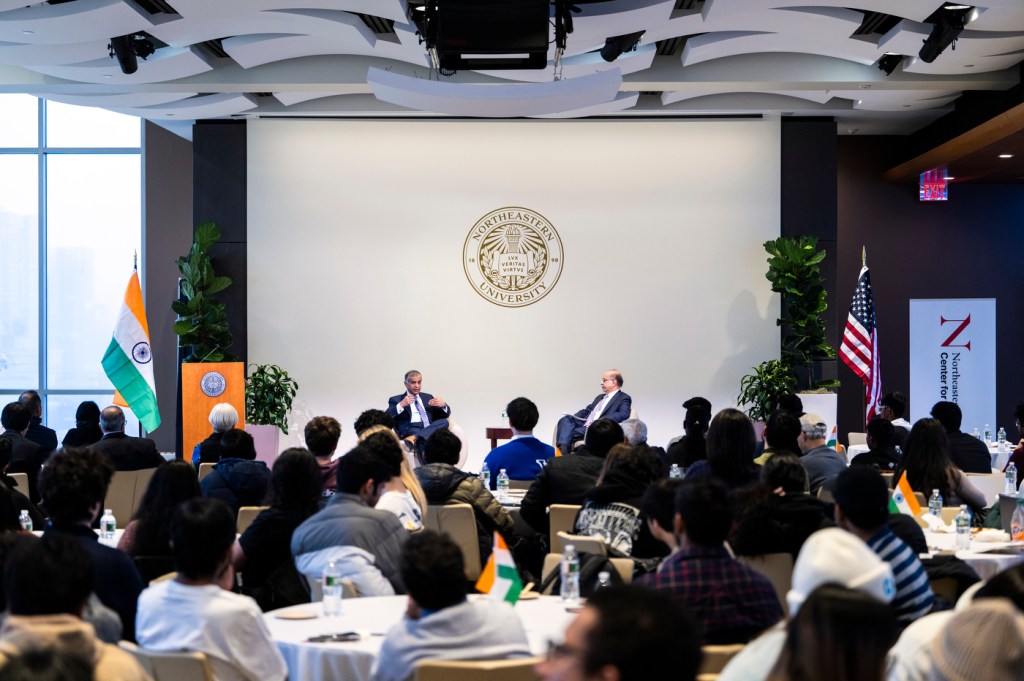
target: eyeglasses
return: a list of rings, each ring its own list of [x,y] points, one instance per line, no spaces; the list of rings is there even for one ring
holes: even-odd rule
[[[585,653],[584,649],[577,647],[568,645],[564,643],[559,644],[549,640],[547,654],[546,658],[549,662],[557,659],[571,657],[582,657]]]

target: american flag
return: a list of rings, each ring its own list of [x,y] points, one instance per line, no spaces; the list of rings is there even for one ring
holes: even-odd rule
[[[865,386],[866,422],[877,415],[878,402],[881,396],[881,386],[875,309],[868,268],[865,264],[861,270],[854,293],[840,349],[840,357],[851,370],[860,377]]]

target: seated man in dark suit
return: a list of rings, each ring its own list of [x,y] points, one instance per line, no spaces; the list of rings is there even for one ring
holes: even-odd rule
[[[959,468],[966,473],[991,473],[991,456],[985,443],[966,433],[961,432],[962,412],[959,406],[955,402],[941,401],[934,405],[931,411],[931,416],[939,421],[945,429],[949,440],[950,460]]]
[[[121,408],[113,405],[104,409],[101,414],[100,425],[104,434],[101,440],[91,446],[92,449],[106,456],[116,471],[133,471],[157,467],[165,462],[152,439],[127,436],[124,431],[126,421],[124,413]]]
[[[533,401],[520,396],[507,404],[506,411],[513,436],[511,441],[490,451],[484,459],[490,471],[490,490],[496,490],[497,477],[501,469],[505,469],[510,479],[517,480],[528,480],[535,479],[540,471],[554,455],[554,448],[534,437],[533,431],[539,419],[539,412]]]
[[[55,431],[43,425],[41,421],[42,411],[42,401],[38,392],[34,390],[27,390],[20,395],[19,402],[28,408],[31,414],[31,422],[25,437],[43,448],[45,456],[57,448],[58,441]]]
[[[28,408],[18,402],[11,402],[4,407],[0,416],[0,423],[4,427],[4,432],[0,436],[11,443],[11,458],[7,473],[26,473],[29,481],[29,495],[32,500],[38,500],[37,481],[39,472],[46,455],[45,450],[37,444],[28,440],[25,436],[29,428],[32,414]]]
[[[556,432],[556,445],[563,455],[570,453],[572,444],[584,438],[587,428],[599,418],[607,418],[619,424],[629,418],[631,410],[631,396],[621,391],[623,380],[621,373],[617,370],[610,370],[603,373],[601,385],[602,394],[598,395],[588,406],[578,411],[573,415],[567,414],[558,421]]]
[[[422,374],[415,370],[409,370],[404,377],[406,392],[389,398],[387,413],[394,419],[399,437],[405,439],[409,448],[422,452],[424,442],[437,430],[447,428],[452,409],[442,398],[421,392]]]

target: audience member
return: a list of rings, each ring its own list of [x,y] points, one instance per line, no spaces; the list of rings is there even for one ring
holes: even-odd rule
[[[214,678],[219,681],[284,680],[287,675],[285,662],[270,635],[258,606],[250,597],[230,592],[235,582],[231,559],[235,533],[235,518],[224,503],[215,499],[195,498],[181,505],[172,518],[171,533],[177,577],[149,586],[140,596],[138,612],[138,638],[140,646],[153,651],[191,650],[204,653],[208,657]]]
[[[787,392],[779,394],[776,398],[773,411],[785,411],[792,414],[798,418],[802,417],[805,413],[801,399],[798,394]]]
[[[823,584],[813,591],[790,622],[781,654],[768,677],[769,681],[800,681],[826,678],[836,681],[884,681],[886,653],[897,638],[898,628],[892,610],[882,601],[860,591],[834,584]]]
[[[307,449],[315,456],[321,472],[322,484],[322,496],[325,501],[337,491],[337,475],[338,461],[332,461],[335,454],[342,429],[340,423],[334,418],[327,416],[318,416],[311,419],[304,428],[304,437]]]
[[[353,425],[354,432],[358,438],[362,433],[373,426],[382,425],[392,430],[396,430],[396,425],[394,419],[388,412],[378,409],[369,409],[364,411],[358,416]]]
[[[915,423],[907,440],[906,449],[894,474],[897,481],[905,472],[909,484],[914,491],[923,493],[929,499],[933,490],[938,490],[946,506],[956,506],[965,503],[977,510],[987,506],[984,494],[970,482],[964,471],[954,465],[949,458],[949,443],[945,428],[938,419],[922,419]]]
[[[5,405],[0,416],[0,423],[4,429],[0,437],[10,442],[11,446],[10,463],[8,467],[8,473],[25,473],[28,477],[30,499],[34,501],[39,499],[37,484],[39,472],[46,455],[45,450],[39,445],[25,438],[31,419],[31,414],[27,407],[17,402],[12,402]]]
[[[44,456],[48,455],[56,449],[58,444],[56,433],[53,429],[47,427],[42,424],[42,401],[38,392],[34,390],[25,390],[19,397],[19,402],[29,409],[31,416],[30,425],[25,437],[29,440],[39,445],[44,451]]]
[[[891,472],[899,465],[901,458],[901,453],[896,449],[894,437],[894,428],[890,421],[880,417],[876,417],[869,421],[866,428],[866,435],[869,451],[858,455],[852,459],[851,465],[868,466],[882,471]]]
[[[686,400],[682,405],[685,410],[683,426],[685,434],[669,443],[667,451],[667,465],[676,464],[685,471],[696,462],[707,458],[706,449],[706,434],[710,425],[712,404],[705,398],[697,396]]]
[[[890,603],[895,592],[892,569],[862,541],[854,535],[839,528],[828,528],[815,533],[806,541],[795,562],[792,577],[792,587],[786,598],[791,619],[797,617],[802,606],[812,592],[821,585],[832,583],[862,592],[884,603]],[[780,623],[750,643],[727,664],[717,681],[764,681],[780,656],[786,640],[786,623]]]
[[[491,490],[496,490],[497,476],[501,469],[505,469],[511,480],[533,480],[555,454],[554,447],[539,440],[532,433],[539,419],[539,412],[536,405],[526,397],[518,397],[509,402],[506,408],[509,426],[513,434],[512,441],[492,449],[483,460],[491,472],[490,484]]]
[[[541,471],[524,496],[520,510],[522,519],[538,533],[547,534],[549,528],[547,509],[550,504],[583,504],[586,494],[593,486],[603,466],[605,456],[614,445],[624,443],[624,434],[618,422],[602,418],[595,420],[587,430],[585,444],[572,455],[553,458]]]
[[[569,454],[577,441],[585,438],[585,434],[591,425],[599,419],[604,418],[620,423],[631,416],[631,396],[621,391],[623,380],[621,372],[613,369],[603,373],[601,385],[601,393],[587,406],[572,414],[567,414],[560,418],[556,425],[556,446],[564,456]]]
[[[94,566],[83,546],[71,538],[58,535],[49,535],[40,540],[28,539],[18,542],[7,559],[4,571],[4,586],[8,614],[0,631],[0,664],[10,656],[46,649],[81,659],[92,671],[96,681],[142,681],[150,678],[131,654],[114,645],[100,641],[92,625],[81,619],[94,582]]]
[[[962,412],[958,404],[954,402],[940,401],[932,407],[931,416],[939,421],[945,430],[949,443],[949,459],[958,468],[966,473],[980,473],[987,474],[991,473],[991,456],[984,442],[966,433],[961,432]]]
[[[265,462],[256,460],[256,451],[252,435],[241,429],[232,429],[224,434],[221,440],[221,449],[222,457],[211,472],[200,483],[202,495],[223,500],[236,515],[240,506],[256,506],[261,505],[266,495],[271,473]]]
[[[100,418],[100,409],[94,401],[83,401],[78,405],[75,416],[76,420],[76,426],[68,431],[61,443],[63,447],[85,447],[91,445],[100,440],[103,434],[99,424]]]
[[[201,495],[200,487],[194,469],[185,461],[177,460],[156,468],[138,507],[125,529],[116,547],[131,556],[170,557],[172,553],[170,542],[170,521],[177,507],[186,501]]]
[[[575,520],[574,534],[597,537],[603,540],[610,555],[619,557],[658,558],[668,555],[664,545],[652,535],[642,508],[644,492],[658,476],[661,465],[660,458],[649,448],[622,444],[614,446],[606,457],[604,466],[595,486],[586,496],[586,501]]]
[[[224,455],[221,439],[225,433],[235,428],[239,420],[239,416],[235,407],[228,403],[219,403],[212,408],[208,418],[213,429],[212,433],[204,440],[194,447],[192,455],[192,463],[197,471],[201,463],[217,463]]]
[[[686,477],[695,479],[713,477],[721,481],[730,489],[744,487],[757,481],[759,470],[754,461],[756,437],[752,423],[748,417],[739,410],[727,408],[715,415],[710,424],[707,435],[707,459],[696,463],[686,470]]]
[[[21,510],[28,510],[34,528],[42,528],[45,518],[38,508],[23,492],[29,490],[19,490],[17,481],[7,474],[10,465],[13,448],[12,442],[5,438],[0,438],[0,530],[15,529],[20,529],[19,519]]]
[[[482,562],[487,560],[491,553],[493,545],[493,532],[498,531],[512,549],[517,542],[513,535],[514,520],[485,486],[476,475],[460,470],[454,466],[458,461],[461,441],[448,430],[438,430],[427,440],[423,455],[425,464],[414,471],[422,486],[428,502],[432,504],[444,504],[454,502],[467,503],[473,507]]]
[[[902,450],[912,425],[903,418],[906,408],[906,399],[900,392],[891,392],[883,396],[880,401],[879,416],[893,425],[893,444]]]
[[[61,535],[72,537],[82,545],[91,559],[93,567],[93,591],[103,604],[117,612],[122,624],[124,639],[135,640],[136,604],[144,584],[132,561],[125,553],[100,543],[92,525],[99,515],[113,471],[107,458],[92,449],[71,449],[63,450],[51,458],[40,474],[39,486],[44,508],[51,519],[44,531],[44,536]]]
[[[1020,443],[1015,447],[1003,469],[1004,472],[1010,463],[1013,462],[1018,473],[1017,487],[1019,488],[1024,476],[1019,473],[1024,465],[1024,402],[1017,405],[1014,412],[1015,418],[1015,424],[1020,438]]]
[[[404,456],[403,448],[395,432],[383,426],[374,426],[364,431],[360,436],[360,443],[369,449],[382,459],[388,467],[392,477],[384,486],[375,508],[393,513],[411,533],[422,529],[427,506],[426,495],[416,475],[410,468]]]
[[[775,453],[788,452],[799,458],[801,452],[798,442],[799,436],[802,430],[799,418],[790,412],[782,410],[776,410],[770,414],[763,433],[765,446],[763,451],[755,460],[756,465],[764,465]]]
[[[648,486],[643,495],[641,508],[646,518],[646,523],[649,531],[652,536],[667,547],[670,553],[678,548],[674,532],[675,497],[682,480],[666,478],[661,478]]]
[[[401,573],[408,592],[408,605],[405,617],[389,629],[382,644],[373,676],[374,681],[405,681],[413,676],[417,662],[421,660],[496,659],[530,657],[530,649],[526,634],[515,610],[503,601],[467,599],[467,586],[461,549],[448,537],[428,530],[409,537],[402,550]]]
[[[551,646],[546,660],[537,665],[535,671],[542,681],[564,681],[578,679],[600,679],[610,681],[647,681],[669,677],[676,681],[695,681],[701,662],[700,634],[690,614],[674,602],[639,587],[627,585],[601,589],[588,599],[584,608],[566,629],[564,643]]]
[[[865,541],[869,547],[891,566],[894,574],[896,590],[892,603],[893,608],[901,622],[908,623],[926,615],[932,608],[934,599],[927,574],[914,551],[895,535],[888,525],[888,486],[876,470],[857,466],[845,471],[837,477],[834,490],[835,504],[835,518],[837,525]]]
[[[820,529],[834,526],[828,505],[809,495],[807,473],[796,456],[784,450],[772,456],[761,468],[761,483],[742,491],[738,496],[736,521],[730,534],[729,543],[736,555],[751,556],[778,553],[789,553],[796,557],[807,538]]]
[[[290,548],[294,530],[319,510],[322,477],[320,467],[309,451],[299,448],[288,448],[275,460],[271,475],[269,508],[260,512],[234,545],[232,555],[234,569],[242,573],[242,592],[253,597],[264,611],[297,604],[309,600],[308,588],[302,576],[295,567]]]
[[[52,648],[29,649],[29,650],[6,658],[6,662],[0,661],[0,681],[95,681],[94,666],[85,659],[72,652],[58,651]],[[6,656],[0,651],[0,656]]]
[[[847,468],[844,458],[833,448],[827,445],[827,426],[823,418],[815,414],[805,413],[801,418],[801,431],[798,442],[801,452],[800,462],[807,471],[809,482],[809,494],[816,496],[821,487],[830,492],[836,476]]]
[[[781,619],[783,612],[774,588],[767,578],[737,561],[724,544],[734,518],[726,487],[716,479],[686,479],[678,490],[676,500],[675,532],[679,548],[664,560],[657,573],[641,577],[640,584],[666,594],[691,610],[702,629],[704,644],[745,643]]]
[[[360,446],[350,451],[339,460],[338,489],[325,508],[303,522],[292,534],[291,550],[300,572],[312,579],[321,579],[325,567],[333,561],[344,577],[351,580],[361,596],[391,595],[404,590],[399,569],[400,553],[408,533],[394,514],[374,508],[383,486],[392,478],[386,464],[370,450]]]
[[[972,604],[952,617],[932,645],[933,665],[931,679],[935,681],[969,681],[974,679],[1009,680],[1024,680],[1024,616],[1014,604],[1004,599],[985,599]]]
[[[126,436],[125,431],[126,419],[121,407],[111,405],[101,411],[100,426],[104,436],[90,447],[106,457],[116,471],[133,471],[157,467],[165,463],[152,439]]]

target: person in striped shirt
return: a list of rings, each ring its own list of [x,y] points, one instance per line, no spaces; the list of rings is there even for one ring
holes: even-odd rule
[[[868,467],[857,466],[849,468],[837,477],[834,490],[835,504],[835,518],[837,525],[862,539],[879,557],[890,565],[895,576],[896,594],[892,603],[900,622],[905,625],[929,613],[934,605],[934,597],[926,571],[914,551],[892,531],[887,521],[889,515],[887,484],[878,472]]]

